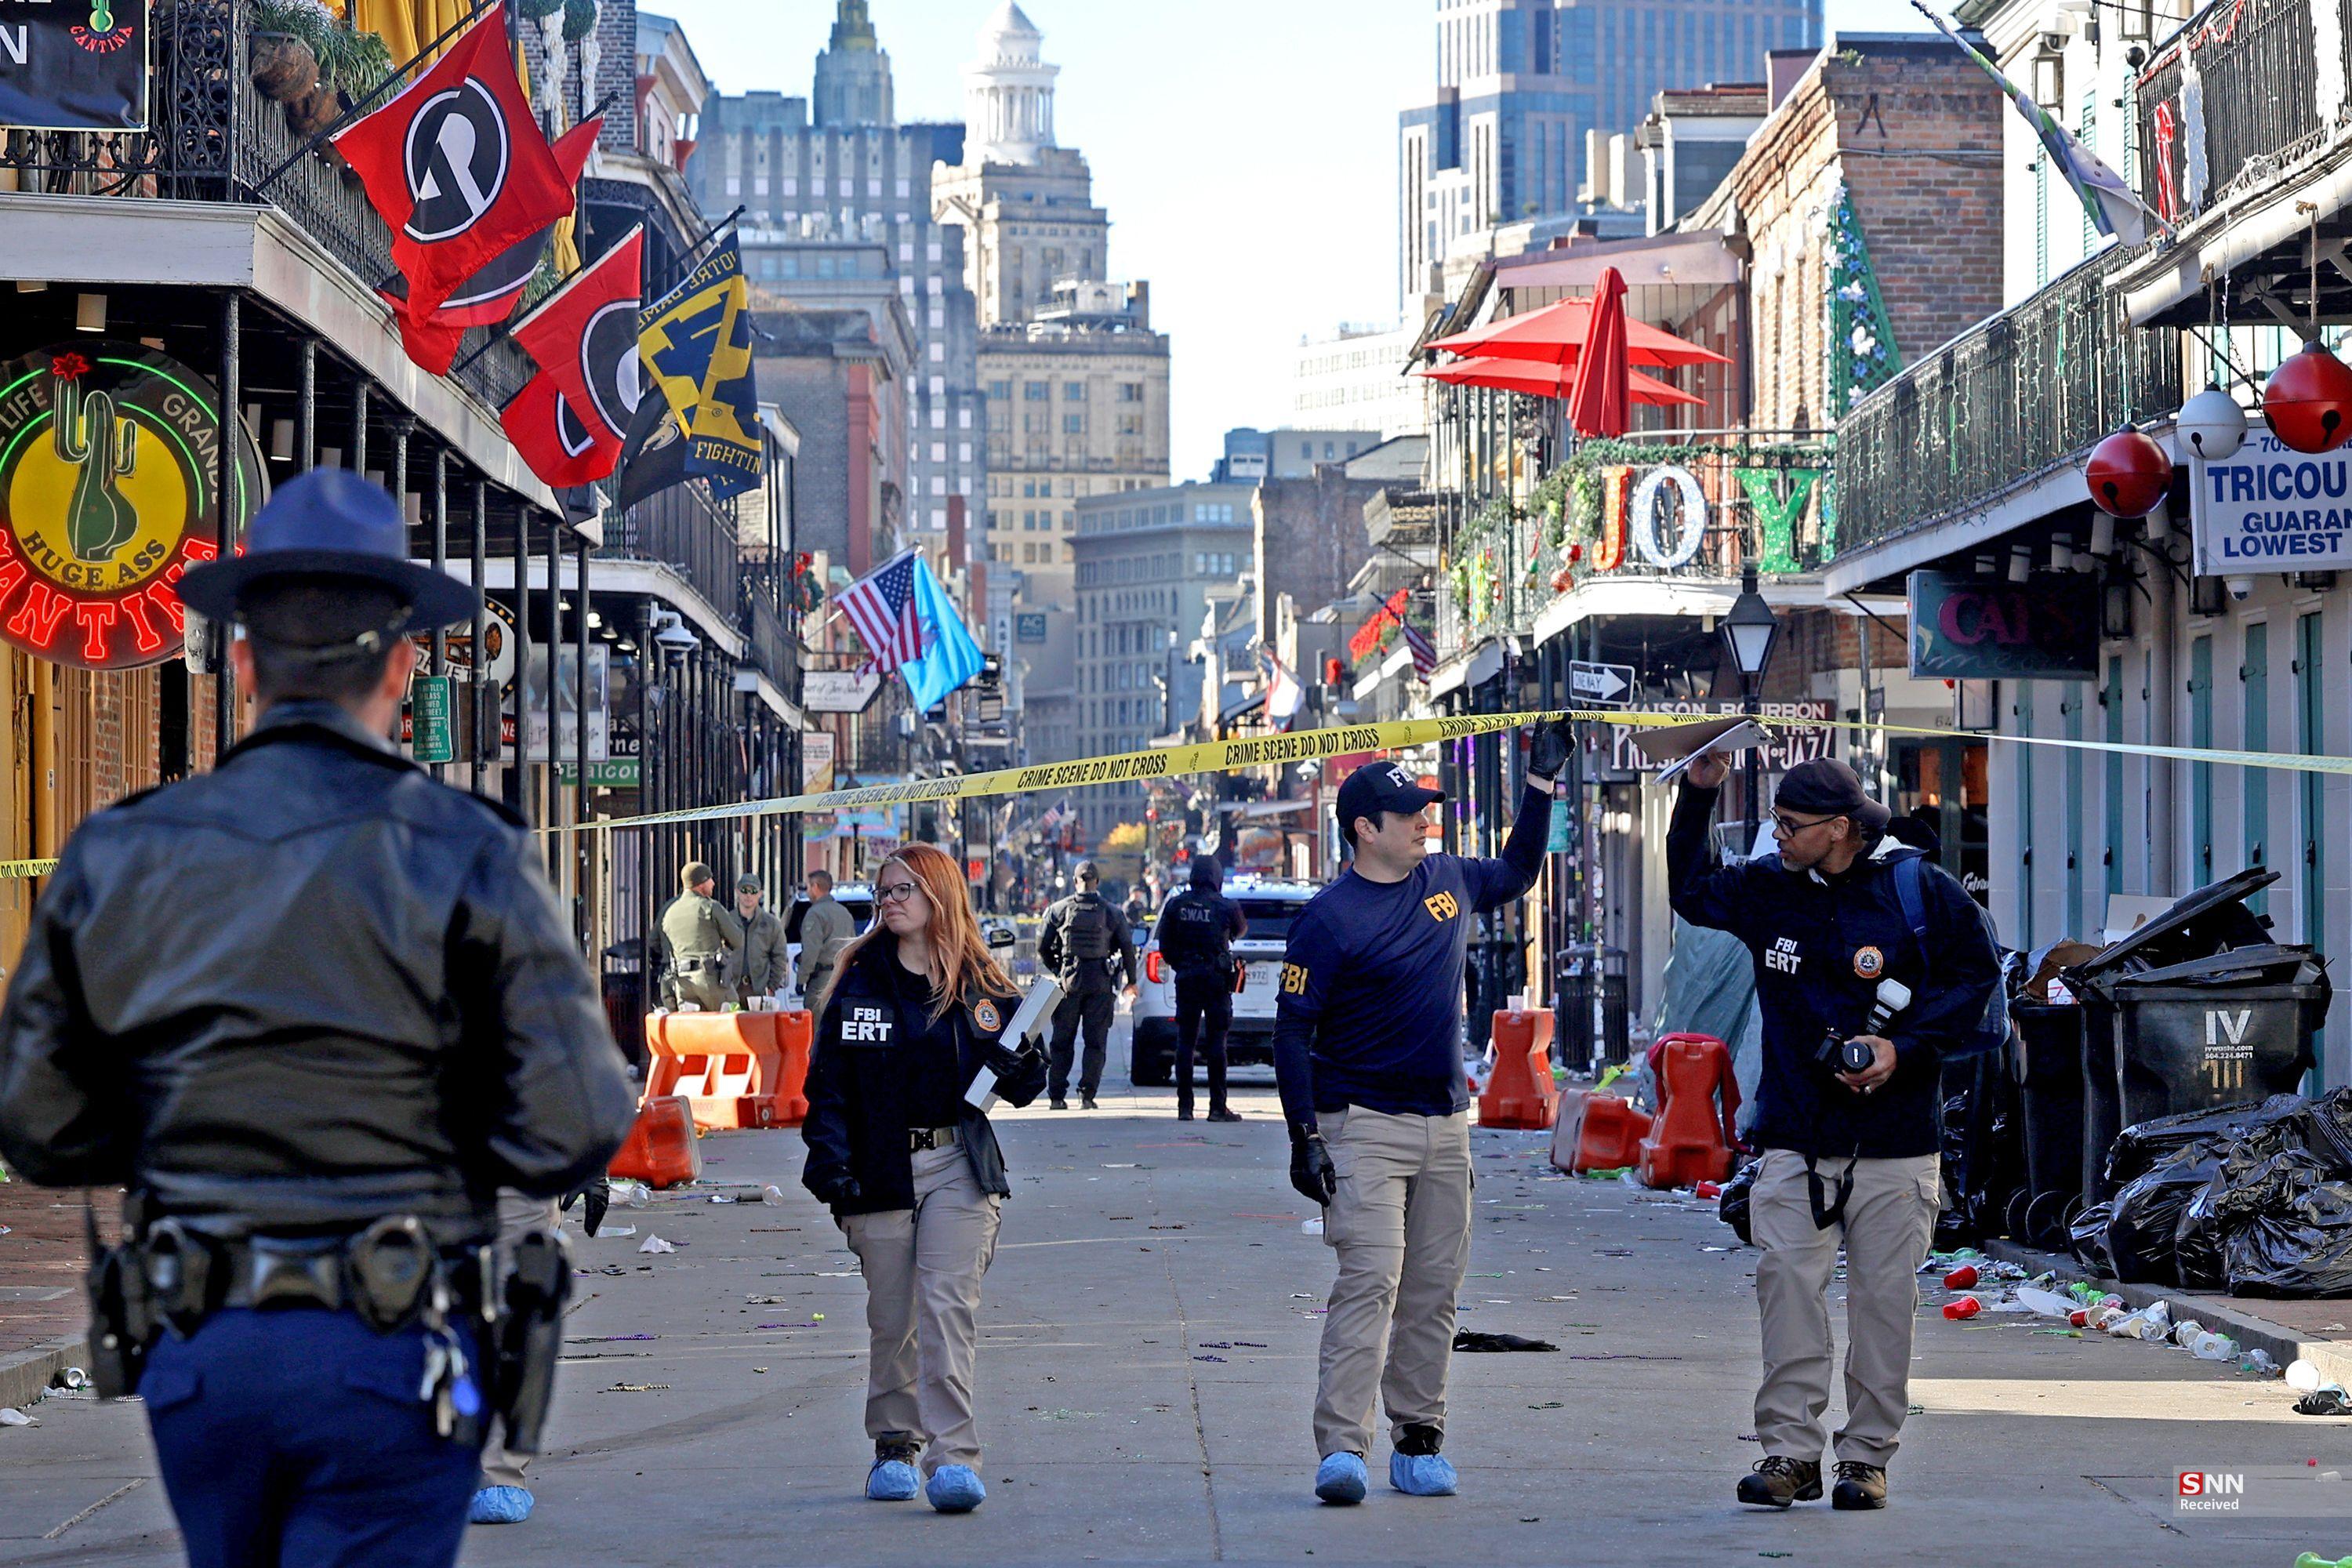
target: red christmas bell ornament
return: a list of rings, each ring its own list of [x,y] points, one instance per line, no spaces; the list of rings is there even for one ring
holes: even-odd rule
[[[2127,426],[2105,437],[2092,451],[2085,475],[2092,499],[2098,508],[2121,518],[2141,518],[2149,513],[2165,499],[2172,480],[2172,461],[2158,443],[2141,431]]]
[[[2268,378],[2262,398],[2263,412],[2273,435],[2287,447],[2307,454],[2324,453],[2344,444],[2352,435],[2352,368],[2315,340],[2285,359]]]

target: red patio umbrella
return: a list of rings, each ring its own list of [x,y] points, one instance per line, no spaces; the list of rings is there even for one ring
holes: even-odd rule
[[[1570,395],[1575,373],[1573,367],[1544,364],[1524,360],[1475,358],[1427,368],[1417,374],[1450,384],[1478,386],[1562,400]],[[1698,405],[1706,400],[1648,374],[1628,370],[1628,387],[1631,402],[1643,405]]]
[[[1561,364],[1573,363],[1581,354],[1591,321],[1591,300],[1573,298],[1521,316],[1510,317],[1465,333],[1433,341],[1428,347],[1458,354],[1538,361]],[[1695,363],[1730,363],[1729,358],[1629,317],[1626,321],[1627,357],[1629,364],[1668,368]]]
[[[1589,313],[1586,342],[1577,365],[1570,399],[1570,422],[1585,437],[1613,438],[1623,437],[1629,426],[1630,409],[1628,324],[1622,305],[1626,289],[1622,275],[1612,267],[1606,267],[1599,277]]]

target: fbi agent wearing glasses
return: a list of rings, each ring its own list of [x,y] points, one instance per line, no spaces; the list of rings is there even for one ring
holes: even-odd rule
[[[1906,1414],[1918,1269],[1929,1247],[1939,1205],[1940,1057],[1972,1047],[2000,972],[1979,909],[1955,879],[1888,836],[1889,810],[1867,797],[1853,770],[1832,759],[1807,760],[1785,773],[1774,799],[1775,857],[1719,863],[1710,849],[1710,824],[1727,766],[1720,756],[1700,756],[1685,773],[1666,842],[1671,904],[1685,921],[1735,934],[1752,953],[1762,1026],[1762,1063],[1750,1141],[1762,1151],[1750,1199],[1764,1370],[1754,1413],[1765,1457],[1738,1486],[1739,1501],[1775,1508],[1820,1499],[1832,1352],[1826,1300],[1842,1233],[1848,1264],[1847,1423],[1835,1436],[1835,1508],[1884,1508],[1886,1473]]]
[[[993,1093],[1015,1107],[1030,1104],[1045,1085],[1043,1054],[1003,1043],[1020,998],[989,952],[971,910],[961,867],[940,848],[917,843],[886,859],[873,879],[877,915],[866,932],[842,950],[835,983],[812,1004],[822,1010],[807,1083],[805,1187],[831,1207],[860,1264],[868,1292],[869,1375],[865,1424],[876,1447],[866,1494],[877,1502],[912,1500],[922,1470],[926,1500],[940,1512],[968,1512],[985,1500],[973,1395],[981,1284],[995,1248],[1001,1206],[1010,1193],[1003,1154],[985,1111],[970,1092],[983,1068],[994,1075]]]

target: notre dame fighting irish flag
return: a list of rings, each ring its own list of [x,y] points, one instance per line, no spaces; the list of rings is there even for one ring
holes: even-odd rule
[[[751,489],[760,481],[761,467],[748,290],[737,239],[732,235],[639,318],[641,359],[687,436],[686,477],[704,477],[721,499]]]

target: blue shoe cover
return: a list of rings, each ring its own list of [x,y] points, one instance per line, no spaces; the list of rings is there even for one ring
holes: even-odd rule
[[[1368,1476],[1363,1459],[1356,1454],[1343,1451],[1326,1456],[1318,1465],[1314,1489],[1318,1499],[1328,1504],[1355,1504],[1362,1501],[1367,1492]]]
[[[940,1468],[930,1478],[926,1486],[926,1500],[940,1512],[961,1512],[974,1510],[985,1500],[986,1493],[982,1481],[971,1468],[960,1465],[947,1465]]]
[[[871,1468],[866,1484],[866,1496],[870,1500],[886,1501],[910,1500],[918,1495],[919,1483],[915,1466],[904,1460],[877,1458]]]
[[[499,1485],[478,1489],[473,1495],[468,1512],[468,1521],[473,1524],[502,1524],[526,1521],[531,1514],[535,1500],[532,1493],[522,1488]]]
[[[1430,1497],[1454,1495],[1458,1489],[1457,1472],[1452,1463],[1441,1454],[1409,1455],[1392,1452],[1391,1461],[1391,1482],[1394,1489],[1408,1495]]]

